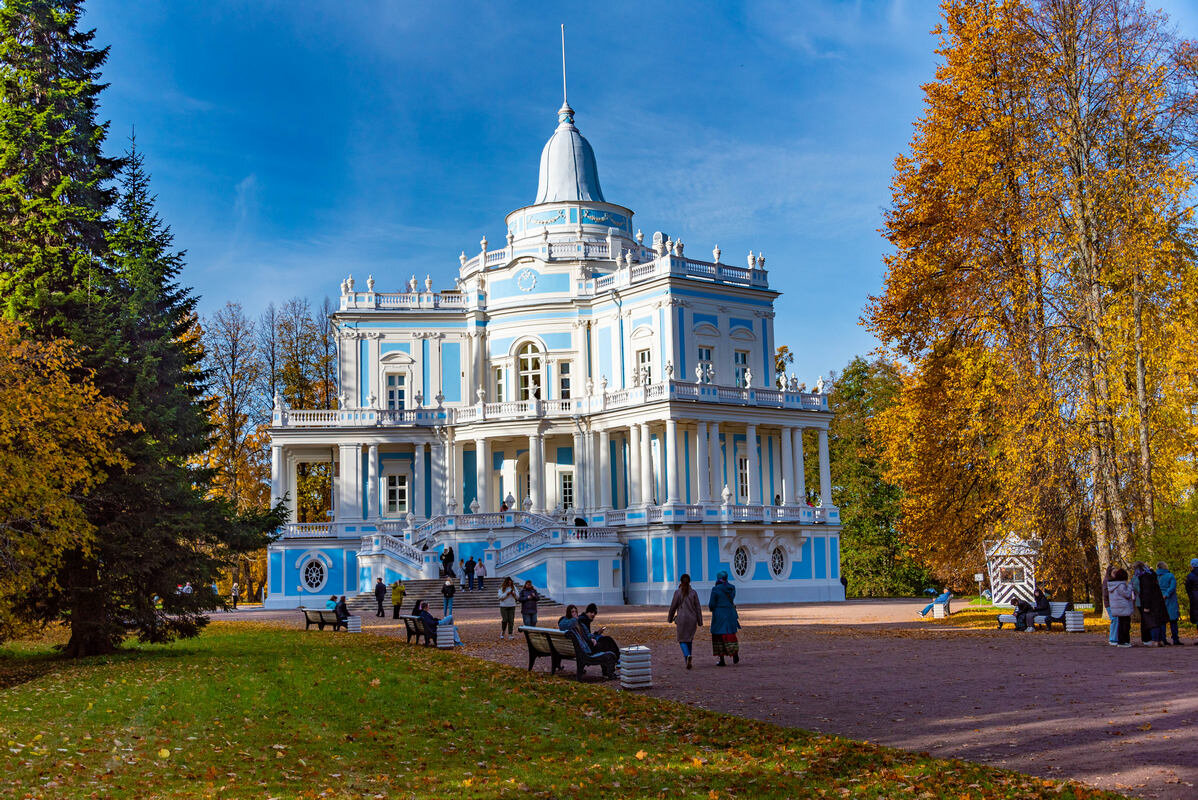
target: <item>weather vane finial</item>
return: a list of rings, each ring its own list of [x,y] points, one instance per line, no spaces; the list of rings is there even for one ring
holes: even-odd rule
[[[567,95],[566,88],[566,60],[565,53],[564,30],[564,22],[561,25],[561,38],[562,60],[563,101],[563,106],[567,105],[566,99]]]

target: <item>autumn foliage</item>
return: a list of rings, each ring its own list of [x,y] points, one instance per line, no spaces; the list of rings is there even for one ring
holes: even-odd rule
[[[909,365],[900,401],[877,419],[893,480],[903,488],[903,533],[936,570],[959,579],[978,570],[982,540],[1013,531],[1045,540],[1047,577],[1063,586],[1093,585],[1105,564],[1155,552],[1156,522],[1192,500],[1197,473],[1198,275],[1194,263],[1192,207],[1196,176],[1190,157],[1198,106],[1196,44],[1176,39],[1165,15],[1127,0],[946,0],[939,30],[941,65],[925,90],[925,109],[907,153],[898,159],[885,233],[892,245],[883,289],[867,308],[867,323]]]

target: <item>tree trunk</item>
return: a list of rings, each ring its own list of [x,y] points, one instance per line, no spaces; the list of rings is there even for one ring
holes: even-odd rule
[[[1151,537],[1155,529],[1154,505],[1155,499],[1149,429],[1149,412],[1146,388],[1142,317],[1143,303],[1143,294],[1140,275],[1137,270],[1134,287],[1134,336],[1136,361],[1135,376],[1138,416],[1141,479],[1142,483],[1142,508],[1146,536]]]

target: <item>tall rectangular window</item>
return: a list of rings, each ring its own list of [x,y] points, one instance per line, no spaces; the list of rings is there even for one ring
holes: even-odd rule
[[[647,349],[637,351],[637,368],[640,374],[643,383],[648,383],[652,382],[652,371],[651,350]]]
[[[494,372],[495,394],[495,402],[504,402],[504,372],[502,368],[495,368]]]
[[[747,385],[746,378],[749,360],[749,351],[738,350],[734,352],[734,375],[737,386],[743,387]]]
[[[403,410],[406,406],[406,396],[405,375],[397,373],[388,373],[386,376],[386,407],[390,410]]]
[[[562,472],[560,475],[560,501],[563,509],[574,508],[574,476],[573,472]]]
[[[747,456],[739,456],[737,462],[738,502],[742,504],[747,503],[749,494],[749,477],[748,460]]]
[[[710,368],[712,364],[713,353],[711,347],[703,346],[697,347],[697,360],[700,370],[698,374],[700,382],[708,382],[710,379]]]
[[[385,498],[384,505],[385,513],[389,515],[407,514],[408,508],[407,475],[387,475],[385,481]]]
[[[571,399],[571,362],[567,361],[559,362],[559,394],[561,400]]]

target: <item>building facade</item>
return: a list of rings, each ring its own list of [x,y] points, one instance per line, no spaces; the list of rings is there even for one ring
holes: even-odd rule
[[[376,290],[374,278],[342,281],[336,323],[340,400],[338,410],[290,409],[276,397],[272,429],[272,497],[295,499],[298,465],[331,461],[334,506],[328,522],[287,525],[269,551],[269,607],[312,604],[329,595],[370,590],[376,580],[437,578],[442,548],[485,562],[489,575],[528,579],[560,602],[666,604],[684,571],[701,591],[726,569],[743,603],[843,600],[839,569],[839,514],[831,500],[827,433],[830,417],[822,382],[810,393],[793,377],[775,376],[773,322],[778,293],[769,288],[764,257],[750,252],[743,267],[724,262],[717,246],[710,262],[685,256],[683,243],[659,232],[646,242],[629,208],[604,200],[593,150],[574,125],[574,111],[563,102],[556,130],[542,151],[536,201],[507,215],[506,239],[495,246],[483,237],[478,254],[460,254],[456,287],[438,292],[414,276],[397,292]],[[818,453],[818,486],[805,485],[804,453]]]

